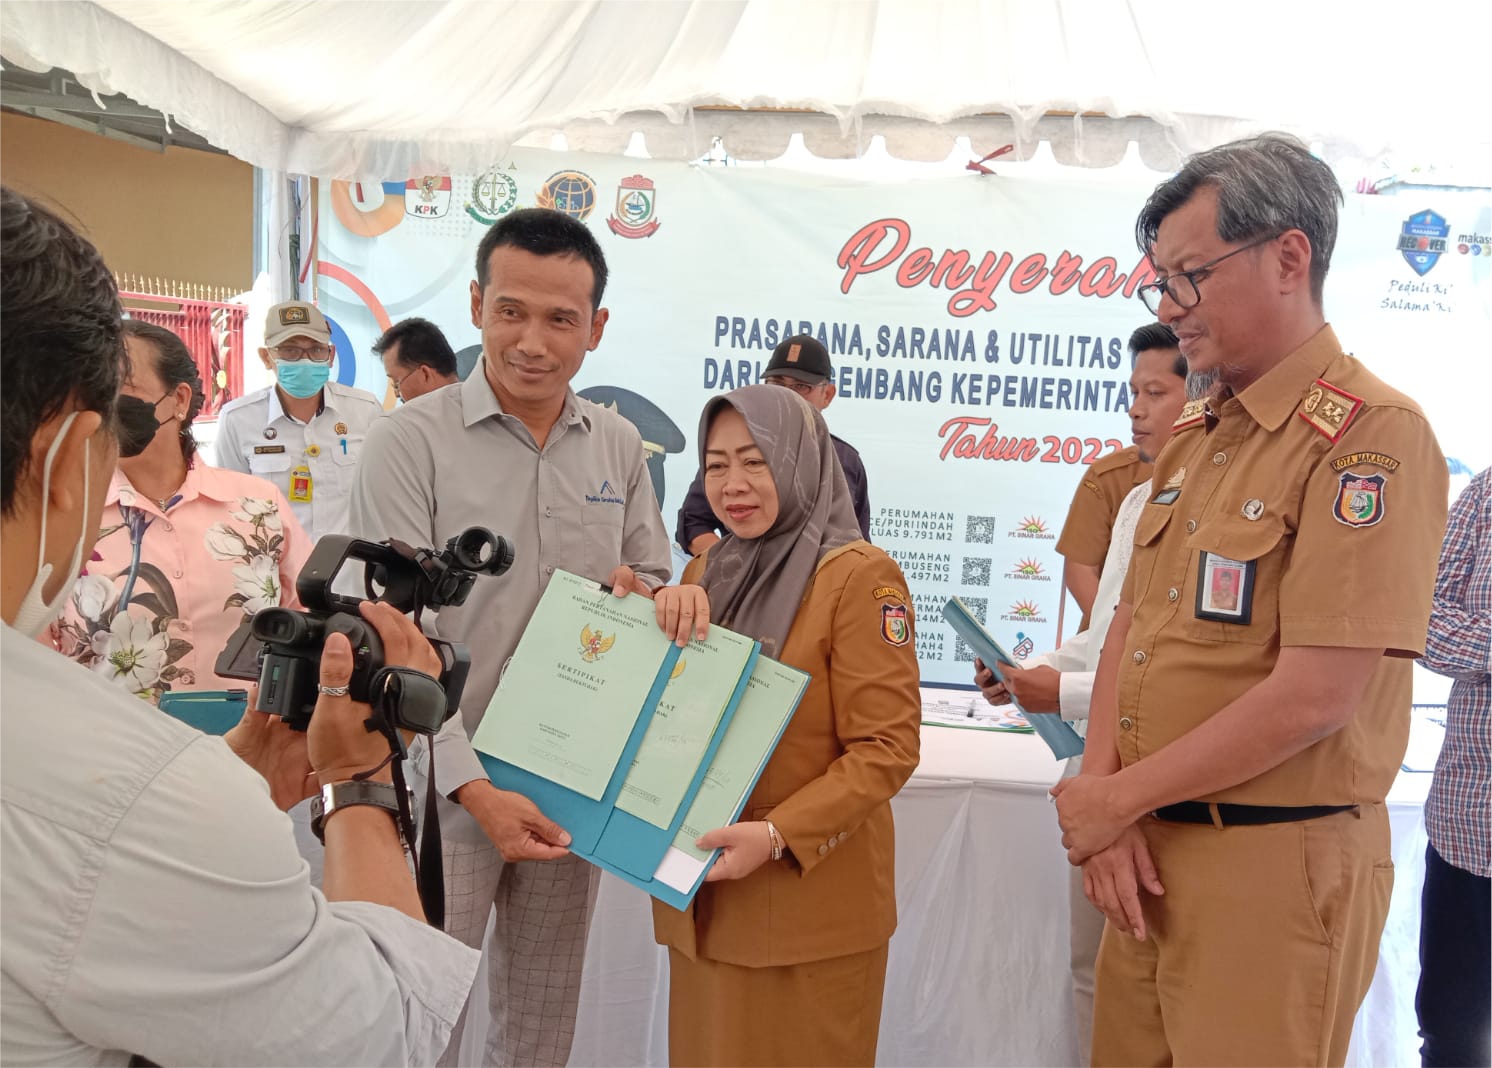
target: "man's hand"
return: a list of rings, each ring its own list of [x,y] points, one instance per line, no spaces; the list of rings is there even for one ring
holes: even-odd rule
[[[974,661],[975,671],[974,680],[989,704],[994,705],[1002,705],[1009,704],[1011,699],[1009,692],[1006,687],[995,675],[993,671],[983,663],[981,659],[977,658]]]
[[[453,796],[477,821],[506,861],[559,859],[567,854],[571,836],[557,824],[547,818],[529,798],[517,793],[500,790],[485,780],[476,780],[461,786]]]
[[[1128,932],[1142,942],[1147,933],[1140,895],[1141,889],[1159,897],[1164,891],[1143,833],[1138,825],[1132,824],[1123,830],[1113,844],[1089,858],[1082,865],[1085,895],[1119,930]]]
[[[308,757],[322,785],[351,779],[353,775],[371,771],[390,755],[390,743],[383,735],[369,730],[365,723],[373,713],[367,704],[353,701],[350,695],[331,696],[323,690],[318,698],[307,734]],[[385,663],[391,667],[407,667],[438,678],[443,666],[427,638],[413,622],[388,603],[363,601],[359,607],[361,615],[376,630],[383,645]],[[334,633],[327,638],[322,651],[319,682],[323,688],[344,688],[350,683],[354,663],[351,647],[345,635]],[[374,781],[391,782],[391,771],[386,766],[374,776]]]
[[[263,777],[269,785],[273,802],[285,812],[317,792],[320,785],[309,761],[306,732],[292,730],[282,718],[257,710],[257,685],[250,688],[246,711],[239,723],[224,736],[225,741],[236,755]]]
[[[611,586],[614,596],[623,598],[634,592],[650,599],[654,596],[653,590],[642,581],[631,567],[624,565],[618,565],[609,575],[605,585]]]
[[[1026,713],[1060,713],[1060,672],[1046,665],[1036,665],[1027,669],[1006,672],[1006,688]]]
[[[706,876],[706,882],[739,879],[751,874],[771,857],[771,838],[765,821],[752,821],[732,825],[707,832],[696,841],[697,848],[704,850],[720,849],[721,853]]]
[[[1056,800],[1059,824],[1064,832],[1062,842],[1067,849],[1069,862],[1076,866],[1115,841],[1135,817],[1120,811],[1114,797],[1113,776],[1081,774],[1075,777],[1061,780],[1049,791]]]

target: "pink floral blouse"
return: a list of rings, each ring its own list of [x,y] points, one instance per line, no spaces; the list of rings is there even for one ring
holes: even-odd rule
[[[136,492],[122,472],[116,472],[106,500],[102,527],[93,557],[51,635],[56,648],[141,697],[156,703],[163,692],[246,688],[247,682],[216,676],[214,662],[243,618],[269,605],[299,608],[294,581],[312,546],[279,489],[264,479],[198,463],[164,511],[151,499]]]

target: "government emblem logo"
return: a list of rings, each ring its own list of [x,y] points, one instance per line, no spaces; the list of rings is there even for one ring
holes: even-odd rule
[[[536,199],[536,205],[541,208],[556,210],[581,221],[587,219],[594,209],[596,201],[596,187],[594,181],[583,172],[567,170],[552,174],[539,189]]]
[[[494,167],[483,174],[474,179],[469,200],[465,203],[465,210],[475,220],[485,226],[490,226],[516,207],[518,196],[518,184],[511,174]]]
[[[616,639],[616,634],[606,638],[600,630],[593,631],[587,626],[583,626],[580,638],[580,650],[583,661],[590,663],[597,661],[614,646]]]
[[[1450,227],[1445,218],[1434,211],[1426,210],[1412,216],[1402,224],[1397,247],[1409,264],[1419,276],[1424,276],[1436,265],[1441,254],[1447,251]]]
[[[1374,525],[1382,520],[1384,513],[1384,490],[1386,479],[1384,475],[1364,475],[1351,471],[1345,471],[1339,477],[1339,491],[1333,506],[1333,514],[1338,521],[1351,527],[1365,527]]]
[[[614,213],[607,221],[608,227],[618,236],[634,239],[650,237],[660,227],[660,221],[654,218],[656,207],[656,189],[653,181],[639,174],[623,179],[619,185]]]
[[[886,604],[881,606],[881,635],[886,643],[893,646],[904,646],[910,641],[911,631],[907,616],[907,609],[905,605],[895,604]]]
[[[407,181],[404,193],[406,214],[420,218],[433,219],[443,217],[449,211],[452,191],[452,182],[449,175],[427,175]]]

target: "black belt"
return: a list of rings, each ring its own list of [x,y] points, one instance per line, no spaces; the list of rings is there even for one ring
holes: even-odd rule
[[[1325,805],[1289,807],[1218,803],[1216,807],[1222,826],[1245,825],[1265,825],[1309,820],[1345,811],[1357,811],[1357,805]],[[1213,825],[1214,821],[1209,802],[1187,801],[1159,808],[1152,813],[1158,819],[1173,822]]]

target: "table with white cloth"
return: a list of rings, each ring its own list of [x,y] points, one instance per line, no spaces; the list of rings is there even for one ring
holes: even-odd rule
[[[1077,1047],[1069,986],[1067,865],[1049,789],[1063,768],[1036,736],[923,725],[921,766],[893,802],[897,836],[896,875],[900,924],[891,942],[878,1059],[881,1065],[1073,1065]],[[653,942],[650,901],[640,890],[604,875],[587,949],[576,1036],[570,1063],[575,1066],[667,1065],[667,955]],[[1413,1000],[1417,976],[1419,900],[1425,842],[1421,808],[1431,775],[1404,772],[1389,797],[1396,879],[1377,975],[1357,1020],[1347,1064],[1359,1067],[1419,1063]],[[1440,729],[1417,716],[1415,733]]]

